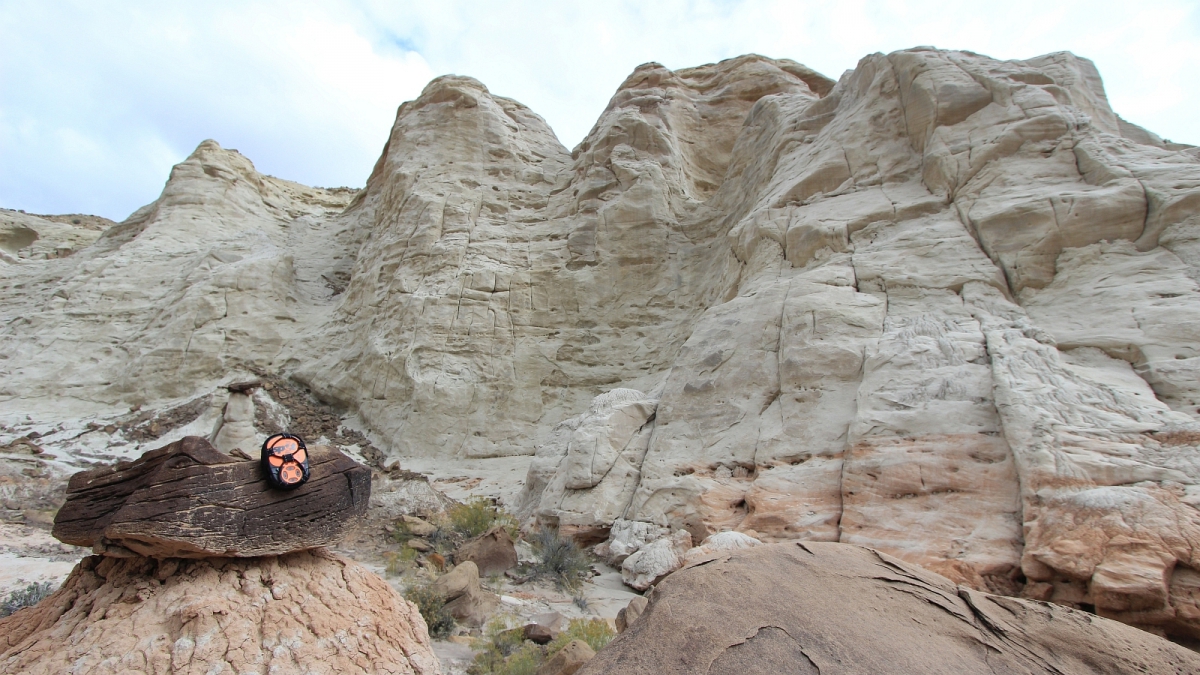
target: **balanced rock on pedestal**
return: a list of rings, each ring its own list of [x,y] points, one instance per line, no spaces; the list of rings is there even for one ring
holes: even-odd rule
[[[271,555],[335,544],[341,539],[351,521],[365,513],[370,497],[370,470],[333,449],[317,446],[310,447],[311,480],[295,490],[272,490],[265,481],[259,463],[224,455],[201,437],[189,437],[147,453],[134,462],[78,473],[69,480],[66,502],[55,519],[53,535],[64,543],[92,547],[96,552],[112,556],[195,557],[250,557]]]
[[[218,452],[202,438],[189,437],[148,453],[133,462],[76,474],[69,483],[67,501],[55,521],[54,535],[65,542],[93,546],[99,554],[81,560],[62,587],[43,602],[0,620],[0,674],[113,673],[384,673],[433,675],[441,671],[424,622],[416,608],[371,570],[320,547],[335,543],[365,510],[370,497],[370,471],[331,448],[310,447],[310,480],[297,488],[283,492],[267,487],[259,462],[236,459]]]

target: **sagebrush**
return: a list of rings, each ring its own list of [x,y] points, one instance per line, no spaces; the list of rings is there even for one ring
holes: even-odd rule
[[[604,619],[572,619],[567,629],[547,645],[549,655],[555,653],[574,640],[581,640],[587,643],[593,650],[597,652],[609,643],[616,636],[616,632]]]
[[[518,525],[515,519],[501,509],[490,500],[482,497],[474,497],[464,502],[453,506],[447,510],[447,516],[451,529],[456,533],[467,539],[481,535],[497,525],[503,526],[512,538],[516,539]]]
[[[429,585],[425,584],[418,584],[408,588],[405,593],[405,598],[415,605],[426,623],[430,637],[436,639],[448,637],[455,627],[455,619],[446,609],[446,599]]]
[[[53,593],[56,589],[55,584],[48,582],[32,583],[23,588],[12,591],[0,605],[0,617],[6,617],[23,608],[35,605]]]
[[[537,560],[532,566],[532,573],[535,578],[549,578],[560,588],[577,589],[582,581],[591,575],[591,565],[584,551],[570,538],[561,537],[557,530],[547,528],[538,532],[531,543]]]

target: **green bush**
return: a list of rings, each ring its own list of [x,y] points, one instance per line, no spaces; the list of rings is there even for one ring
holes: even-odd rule
[[[604,619],[573,619],[570,623],[568,629],[555,638],[547,647],[547,657],[552,656],[573,640],[581,640],[587,643],[593,650],[597,652],[609,643],[617,634]]]
[[[482,497],[473,497],[467,501],[456,505],[447,510],[447,515],[451,529],[456,533],[467,539],[481,535],[496,525],[503,525],[512,538],[516,538],[517,523],[514,518],[497,507],[492,501]]]
[[[494,619],[485,630],[486,641],[481,640],[482,646],[468,671],[469,675],[534,675],[541,664],[551,658],[573,640],[584,640],[595,652],[602,648],[616,636],[615,632],[603,619],[576,619],[571,621],[568,628],[549,644],[544,647],[523,639],[523,632],[519,630],[509,630],[507,622],[502,619]]]
[[[501,655],[499,651],[490,647],[476,655],[475,660],[467,672],[471,675],[535,675],[539,667],[544,661],[545,657],[543,648],[531,642],[525,642],[506,657]]]
[[[559,588],[577,589],[582,580],[590,577],[591,567],[585,554],[571,539],[560,537],[557,530],[544,529],[536,535],[531,543],[537,559],[533,566],[533,576],[540,578],[551,578]]]
[[[387,563],[385,572],[389,576],[398,576],[410,569],[418,556],[418,552],[414,549],[404,544],[398,552],[389,552],[384,554]]]
[[[35,605],[53,593],[56,589],[54,583],[46,582],[28,584],[25,588],[12,591],[0,605],[0,617],[6,617],[20,609]]]
[[[514,621],[505,616],[497,616],[489,621],[484,628],[484,638],[477,643],[477,653],[472,664],[468,669],[469,675],[534,675],[544,659],[544,648],[524,639],[524,634],[520,624],[513,626]]]
[[[423,584],[409,587],[405,593],[405,598],[416,605],[427,626],[430,637],[436,639],[448,637],[455,627],[455,620],[445,608],[446,602],[444,597],[433,589],[430,585]]]

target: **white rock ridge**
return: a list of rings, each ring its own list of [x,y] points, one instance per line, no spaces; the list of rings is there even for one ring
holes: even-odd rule
[[[835,83],[795,63],[748,56],[675,73],[653,63],[640,67],[621,85],[588,137],[570,153],[536,114],[467,77],[441,77],[399,110],[385,148],[363,191],[313,189],[261,175],[241,156],[208,141],[174,171],[160,199],[67,258],[23,256],[29,223],[1,231],[7,257],[0,267],[0,417],[8,428],[0,443],[68,417],[105,423],[138,405],[147,411],[207,400],[200,424],[229,420],[228,446],[249,444],[247,412],[218,389],[254,373],[288,376],[351,415],[390,453],[458,458],[535,453],[518,510],[522,516],[596,543],[614,563],[680,529],[699,542],[715,532],[740,531],[761,540],[810,539],[869,545],[972,585],[1083,606],[1156,631],[1200,636],[1200,150],[1163,141],[1113,114],[1093,64],[1067,53],[1003,62],[970,53],[915,49],[867,57]],[[51,455],[70,444],[62,434],[44,444]],[[273,411],[269,394],[258,392],[255,410]]]
[[[629,522],[690,530],[696,539],[725,530],[744,530],[766,539],[816,539],[870,545],[972,585],[1083,606],[1161,632],[1200,636],[1196,543],[1200,543],[1196,368],[1200,366],[1195,242],[1200,235],[1200,157],[1194,148],[1167,145],[1112,114],[1092,64],[1067,53],[1010,63],[964,53],[915,50],[866,58],[823,97],[786,92],[761,98],[748,115],[722,184],[704,204],[720,214],[739,277],[696,321],[654,398],[659,401],[647,431],[621,455],[641,459],[585,491],[559,489],[574,469],[558,430],[541,447],[529,474],[524,512],[548,524],[589,524],[589,537],[616,522],[602,552],[627,555]],[[637,483],[618,494],[609,485]]]

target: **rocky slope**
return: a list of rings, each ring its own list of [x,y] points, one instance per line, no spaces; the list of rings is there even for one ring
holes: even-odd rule
[[[750,56],[676,72],[648,63],[623,82],[587,139],[569,153],[537,115],[466,77],[440,77],[400,109],[379,161],[362,191],[313,189],[261,175],[240,155],[207,141],[173,171],[161,198],[67,257],[22,256],[15,226],[0,271],[0,443],[37,442],[41,466],[61,468],[106,459],[114,442],[127,457],[188,434],[210,435],[226,451],[273,426],[303,423],[354,453],[374,443],[392,454],[457,458],[534,454],[520,505],[523,516],[594,542],[636,530],[642,544],[684,528],[697,543],[710,533],[736,528],[765,540],[812,539],[869,545],[969,584],[1083,607],[1161,632],[1200,637],[1200,242],[1200,151],[1165,142],[1113,114],[1093,64],[1066,53],[1006,62],[969,53],[918,49],[866,57],[836,83],[793,62]],[[236,384],[254,376],[276,386],[240,390]]]

